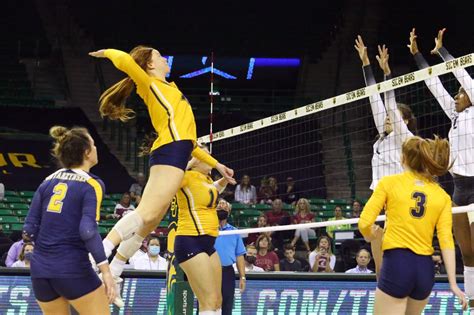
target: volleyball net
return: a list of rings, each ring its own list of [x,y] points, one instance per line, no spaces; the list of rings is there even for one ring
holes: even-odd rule
[[[287,197],[285,181],[294,181],[294,191],[297,197],[305,197],[311,200],[323,199],[348,201],[357,198],[366,199],[371,193],[370,187],[375,173],[380,177],[389,173],[395,158],[399,158],[401,146],[400,141],[389,141],[390,133],[385,130],[385,122],[391,97],[398,104],[405,104],[410,108],[417,123],[417,130],[412,133],[431,138],[435,134],[447,139],[452,123],[451,119],[440,105],[440,98],[451,100],[454,109],[454,98],[461,86],[460,80],[452,74],[456,71],[462,71],[470,79],[473,73],[474,53],[444,62],[320,101],[289,110],[278,114],[214,133],[200,138],[199,142],[208,143],[212,141],[213,155],[235,170],[238,182],[244,174],[250,176],[252,185],[256,186],[259,203],[271,189],[258,189],[262,187],[268,188],[269,179],[273,177],[278,183],[278,191],[273,191],[285,201]],[[444,94],[435,97],[428,85],[439,84]],[[380,95],[382,109],[376,113],[371,102]],[[372,68],[377,77],[381,77],[381,71],[375,63]],[[387,154],[387,144],[390,150],[397,151],[399,155]],[[378,157],[380,149],[385,151],[385,157]],[[466,151],[474,147],[466,141]],[[441,78],[437,83],[429,82],[436,77]],[[401,139],[409,135],[406,129]],[[449,192],[449,179],[446,183]],[[392,122],[392,129],[397,125]],[[364,76],[361,68],[360,76]]]

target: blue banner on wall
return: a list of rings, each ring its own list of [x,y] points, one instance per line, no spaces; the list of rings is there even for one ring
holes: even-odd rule
[[[233,314],[283,315],[292,314],[372,314],[375,282],[359,281],[348,281],[264,280],[248,280],[247,289],[242,295],[237,289]],[[114,309],[112,314],[166,314],[166,288],[165,279],[147,278],[128,278],[124,281],[123,294],[125,306],[121,311]],[[0,314],[10,315],[23,314],[41,314],[33,294],[30,280],[28,276],[0,276]],[[437,283],[431,295],[430,300],[425,310],[425,314],[462,314],[460,307],[455,297],[450,291],[448,283]]]

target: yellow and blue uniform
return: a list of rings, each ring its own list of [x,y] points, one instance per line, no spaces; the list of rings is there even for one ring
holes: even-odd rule
[[[104,55],[110,59],[117,68],[125,73],[133,80],[136,85],[137,94],[143,99],[148,109],[152,124],[158,135],[151,148],[152,152],[166,145],[182,141],[192,141],[192,155],[212,167],[216,167],[217,161],[200,148],[196,146],[196,126],[192,108],[187,99],[174,83],[170,83],[148,75],[133,59],[130,55],[119,50],[111,49],[106,49]],[[189,155],[189,151],[180,148],[185,156],[185,163]],[[157,158],[157,164],[170,164],[162,161],[166,159],[162,157],[161,160]],[[180,165],[173,165],[184,169],[183,163],[177,163]],[[177,147],[171,150],[178,150]]]
[[[218,233],[219,223],[216,211],[218,192],[211,178],[208,176],[196,171],[191,170],[186,172],[180,189],[177,194],[178,210],[178,226],[176,236],[183,235],[191,236],[208,235],[217,237]]]
[[[184,178],[180,189],[177,194],[178,211],[178,221],[175,242],[175,253],[177,261],[181,263],[202,252],[207,253],[210,257],[215,251],[214,246],[215,240],[218,234],[219,223],[216,210],[217,205],[218,191],[210,177],[199,172],[191,170],[185,172]]]
[[[382,246],[384,257],[378,287],[387,294],[400,298],[408,296],[420,300],[428,297],[434,283],[434,272],[431,257],[433,250],[432,244],[435,228],[441,249],[454,249],[454,244],[452,232],[452,221],[451,200],[448,194],[436,183],[408,171],[401,174],[383,177],[365,207],[360,217],[359,226],[362,235],[367,236],[371,235],[371,228],[381,210],[385,207],[387,216]]]
[[[61,169],[47,177],[38,188],[33,198],[24,226],[24,230],[35,242],[35,247],[31,262],[31,275],[35,294],[38,300],[48,302],[60,296],[70,299],[75,299],[91,292],[101,285],[101,282],[93,270],[88,256],[89,251],[98,263],[107,262],[97,224],[100,217],[100,207],[104,191],[104,184],[98,177],[82,170]]]

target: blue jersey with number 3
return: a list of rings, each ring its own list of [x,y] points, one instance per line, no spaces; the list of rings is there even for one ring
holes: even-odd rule
[[[31,276],[37,278],[76,278],[90,275],[93,271],[88,256],[88,251],[81,236],[79,227],[81,220],[92,220],[96,223],[99,219],[101,202],[104,190],[104,184],[97,176],[78,169],[62,169],[48,176],[35,192],[28,215],[25,221],[25,225],[36,227],[36,235],[32,235],[35,241],[35,246],[31,264]]]

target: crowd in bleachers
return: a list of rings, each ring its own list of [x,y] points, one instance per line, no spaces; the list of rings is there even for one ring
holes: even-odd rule
[[[291,271],[371,273],[374,268],[369,246],[360,235],[356,225],[342,224],[328,227],[295,229],[283,231],[260,233],[251,233],[243,236],[247,252],[245,257],[247,271]],[[310,198],[300,194],[293,178],[288,177],[284,185],[279,186],[275,177],[264,178],[258,188],[252,185],[249,175],[244,175],[237,187],[228,189],[221,196],[228,200],[231,210],[231,214],[228,219],[229,223],[239,228],[260,227],[340,220],[359,217],[363,208],[364,200],[357,200]],[[22,232],[22,223],[28,211],[28,207],[34,192],[4,190],[4,197],[0,188],[0,265],[10,267],[29,267],[29,257],[35,247]],[[104,236],[113,227],[118,220],[132,211],[139,202],[146,179],[143,174],[138,174],[136,181],[126,193],[106,195],[102,203],[99,231]],[[148,270],[166,270],[167,266],[166,238],[168,231],[168,222],[166,217],[157,228],[144,242],[143,246],[129,261],[129,268]],[[445,269],[438,249],[433,255],[433,261],[437,273],[444,273]]]

